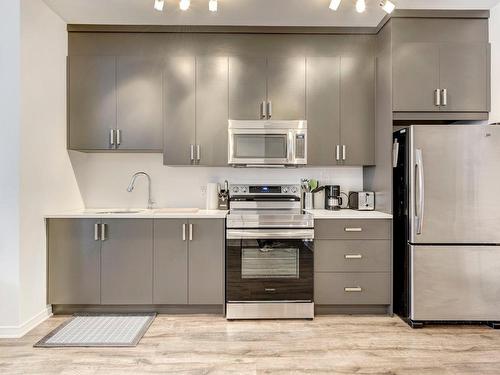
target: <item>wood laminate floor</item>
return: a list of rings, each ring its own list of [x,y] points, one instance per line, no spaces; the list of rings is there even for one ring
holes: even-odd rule
[[[456,374],[495,375],[500,374],[500,331],[481,326],[435,326],[413,331],[398,318],[351,316],[321,316],[312,321],[240,321],[228,322],[221,317],[209,316],[171,316],[159,315],[139,345],[134,348],[64,348],[52,349],[32,348],[33,344],[67,318],[59,316],[49,319],[21,339],[9,340],[0,340],[0,374],[227,374],[413,374],[417,375],[440,374]]]

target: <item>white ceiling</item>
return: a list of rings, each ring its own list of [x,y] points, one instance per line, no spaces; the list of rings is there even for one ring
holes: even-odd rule
[[[379,0],[367,0],[367,11],[362,14],[356,13],[354,6],[355,0],[343,0],[341,7],[337,12],[330,11],[328,7],[330,0],[219,0],[219,12],[213,13],[208,11],[208,0],[191,0],[191,8],[185,12],[178,10],[178,0],[166,0],[166,5],[163,13],[158,12],[153,9],[154,0],[43,0],[68,23],[83,24],[196,25],[230,25],[305,26],[376,26],[385,14],[378,6]],[[498,4],[500,0],[391,0],[401,9],[489,9]]]

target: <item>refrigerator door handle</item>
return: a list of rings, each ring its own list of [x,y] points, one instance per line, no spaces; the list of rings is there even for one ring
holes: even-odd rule
[[[416,234],[418,235],[422,234],[424,214],[425,208],[425,196],[424,179],[424,175],[423,154],[421,149],[415,149],[415,170],[418,182],[416,180],[416,185],[418,185],[418,195],[416,198],[416,205],[415,209],[416,215],[416,223],[417,227],[416,230]]]

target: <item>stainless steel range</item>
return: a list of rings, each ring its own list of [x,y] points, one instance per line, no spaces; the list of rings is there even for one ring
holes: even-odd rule
[[[302,213],[300,185],[231,185],[230,190],[230,212],[227,218],[226,255],[226,319],[312,319],[314,315],[313,290],[314,276],[314,223],[312,215]]]

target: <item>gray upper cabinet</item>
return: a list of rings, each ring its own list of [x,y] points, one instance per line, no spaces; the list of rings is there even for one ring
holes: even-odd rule
[[[447,102],[442,104],[441,111],[451,111],[484,112],[489,111],[489,46],[484,43],[449,43],[440,45],[440,83],[439,88],[447,90]]]
[[[164,140],[163,144],[164,150],[164,164],[169,165],[189,165],[194,163],[195,159],[195,120],[196,112],[195,83],[196,65],[194,57],[178,57],[167,59],[165,64],[164,77],[164,103],[165,115]]]
[[[262,103],[267,100],[267,90],[266,69],[267,63],[265,57],[229,57],[229,119],[240,120],[258,120],[263,118],[262,113]]]
[[[295,57],[291,58],[267,58],[267,95],[268,105],[267,112],[268,118],[279,120],[298,120],[305,119],[306,91],[306,71],[305,58],[301,57]]]
[[[340,132],[341,144],[341,157],[342,165],[373,165],[375,157],[375,142],[374,142],[375,130],[375,61],[373,57],[360,56],[342,56],[341,60],[340,119],[341,128]]]
[[[116,58],[112,56],[70,56],[68,60],[68,149],[93,151],[114,149],[114,137],[109,137],[116,127],[116,112],[117,108],[116,93]]]
[[[410,111],[410,112],[423,111],[430,112],[435,111],[439,111],[435,98],[435,92],[439,87],[439,46],[434,43],[405,43],[398,46],[394,49],[393,56],[393,111]]]
[[[153,304],[153,221],[149,219],[110,219],[102,221],[105,228],[105,238],[102,238],[101,259],[101,304],[107,305],[116,304]]]
[[[141,150],[162,151],[163,117],[162,82],[163,60],[133,56],[119,56],[117,60],[117,129],[119,136],[117,140],[117,148],[125,150]]]
[[[228,158],[227,146],[228,138],[228,57],[196,57],[196,64],[196,164],[211,166],[227,166]]]
[[[306,109],[308,125],[308,164],[318,166],[327,166],[337,164],[336,153],[337,145],[340,145],[340,57],[312,57],[307,59],[307,80]]]
[[[224,235],[225,225],[224,220],[210,219],[190,219],[189,222],[189,286],[189,304],[215,304],[219,305],[224,303],[224,266],[225,242]]]
[[[47,224],[48,238],[48,304],[100,304],[100,251],[101,241],[95,239],[95,229],[100,220],[90,219],[49,219]]]

